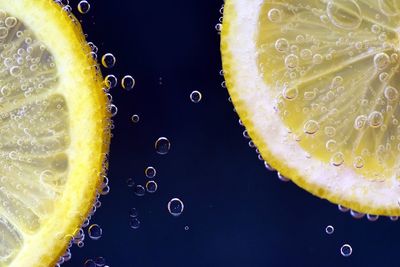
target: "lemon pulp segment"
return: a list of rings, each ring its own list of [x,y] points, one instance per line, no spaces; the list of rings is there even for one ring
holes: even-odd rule
[[[103,161],[108,150],[109,136],[108,128],[109,118],[106,98],[102,90],[101,75],[96,69],[97,63],[90,57],[90,49],[86,43],[79,24],[56,4],[50,0],[0,0],[0,209],[0,266],[50,266],[55,264],[91,208],[104,171]]]
[[[225,3],[221,46],[224,70],[229,91],[240,116],[265,159],[280,172],[289,177],[296,183],[314,194],[358,211],[372,214],[399,215],[400,186],[399,179],[400,139],[399,110],[400,92],[399,53],[400,5],[397,1],[381,0],[310,0],[306,1],[292,0],[230,0]]]

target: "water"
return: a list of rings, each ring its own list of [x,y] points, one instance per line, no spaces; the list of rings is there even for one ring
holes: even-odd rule
[[[109,177],[110,193],[101,198],[102,207],[93,215],[90,224],[99,224],[105,232],[97,242],[86,235],[83,248],[71,247],[72,259],[61,266],[82,266],[90,257],[95,264],[97,256],[104,256],[109,266],[220,266],[319,266],[322,261],[326,267],[341,266],[378,266],[394,264],[399,247],[394,237],[398,232],[398,222],[382,216],[373,223],[368,220],[371,216],[365,214],[361,220],[353,220],[348,209],[341,207],[342,213],[338,208],[299,189],[292,183],[279,182],[276,171],[268,172],[263,161],[258,161],[256,152],[248,144],[250,140],[243,137],[244,128],[237,123],[239,118],[234,114],[225,89],[221,88],[219,38],[214,27],[219,21],[219,10],[224,1],[205,1],[191,2],[178,0],[172,5],[164,1],[119,1],[115,2],[87,1],[92,5],[89,13],[83,15],[85,32],[98,48],[98,60],[110,50],[117,60],[112,69],[102,68],[104,75],[114,74],[118,81],[111,93],[118,112],[113,118],[115,126],[110,155]],[[160,156],[155,147],[155,140],[164,135],[173,143],[167,154]],[[178,195],[185,208],[179,216],[172,216],[166,204]],[[131,91],[123,90],[121,80],[127,74],[132,75],[137,83]],[[350,257],[342,257],[340,247],[347,242],[356,250]],[[159,187],[154,194],[147,193],[145,184],[149,181],[155,181]],[[204,96],[198,104],[193,103],[190,95],[195,88]],[[156,176],[149,179],[143,171],[150,165],[157,169]],[[320,127],[317,132],[335,136],[335,129]],[[135,185],[141,185],[145,195],[141,197],[135,195]],[[328,223],[336,228],[331,236],[324,231]],[[396,99],[396,93],[389,88],[386,99]],[[310,60],[318,63],[322,59],[316,53]],[[306,52],[296,54],[300,60],[308,57]],[[133,187],[126,186],[131,176],[135,183]],[[395,12],[388,0],[389,6],[386,12]],[[368,113],[363,127],[369,126]],[[290,99],[296,92],[287,92]],[[304,96],[297,92],[296,100]],[[79,3],[70,1],[73,8]],[[378,79],[386,80],[384,73]],[[170,257],[178,251],[179,257]],[[139,116],[134,121],[132,115]],[[284,43],[280,48],[286,50]]]

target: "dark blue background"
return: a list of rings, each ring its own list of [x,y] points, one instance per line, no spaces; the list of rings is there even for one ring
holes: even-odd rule
[[[137,83],[133,91],[127,92],[118,87],[111,91],[119,112],[114,119],[115,125],[111,146],[109,175],[111,188],[110,194],[101,198],[102,204],[90,223],[98,223],[103,229],[102,239],[95,241],[86,237],[84,248],[78,249],[75,245],[72,251],[72,260],[63,266],[83,266],[85,259],[103,256],[111,267],[127,266],[140,267],[187,267],[228,266],[232,267],[285,266],[388,266],[397,262],[399,248],[399,224],[382,217],[376,222],[355,219],[338,211],[336,206],[314,197],[290,183],[281,183],[274,173],[268,172],[242,134],[243,129],[239,124],[226,90],[221,87],[219,36],[214,28],[220,16],[219,11],[223,2],[210,0],[92,1],[92,8],[88,15],[81,16],[87,37],[99,47],[99,56],[110,51],[118,58],[115,69],[104,70],[104,74],[114,74],[120,79],[126,74],[132,75]],[[140,197],[135,196],[132,189],[127,187],[126,180],[131,177],[139,184],[145,184],[144,169],[150,164],[157,169],[158,192]],[[180,217],[172,217],[167,210],[167,202],[174,197],[182,198],[186,208]],[[156,154],[153,143],[160,136],[167,136],[172,144],[170,153],[164,156]],[[131,207],[138,208],[141,227],[137,230],[129,229],[128,214]],[[347,258],[340,255],[340,246],[345,243],[352,244],[353,254]],[[188,95],[194,90],[202,91],[203,99],[199,104],[192,103]],[[336,228],[332,236],[325,234],[325,227],[330,224]],[[140,115],[140,122],[134,125],[129,118],[135,113]],[[76,12],[77,0],[70,2]]]

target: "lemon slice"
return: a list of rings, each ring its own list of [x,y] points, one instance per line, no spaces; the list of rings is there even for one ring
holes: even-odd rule
[[[102,77],[96,69],[97,65],[90,55],[90,50],[78,23],[51,0],[0,0],[0,209],[0,266],[53,266],[65,250],[71,238],[79,228],[92,206],[102,180],[103,162],[108,151],[109,137],[109,115],[106,97],[102,89]]]
[[[380,215],[400,215],[399,201],[400,197],[399,165],[400,157],[400,83],[399,62],[400,4],[394,0],[228,0],[225,3],[221,47],[226,83],[235,106],[251,137],[268,163],[299,186],[316,195],[359,212]]]

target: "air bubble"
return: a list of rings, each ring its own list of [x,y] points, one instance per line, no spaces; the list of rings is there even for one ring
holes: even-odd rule
[[[279,9],[273,8],[270,11],[269,9],[268,15],[268,19],[272,22],[277,22],[281,21],[281,11]]]
[[[190,98],[193,103],[198,103],[200,102],[202,98],[202,94],[198,91],[192,91],[190,95]]]
[[[167,154],[169,152],[171,145],[169,140],[165,137],[161,137],[157,139],[155,143],[155,149],[158,154],[163,155]]]
[[[343,153],[339,152],[338,152],[333,155],[332,156],[330,160],[331,164],[336,167],[340,166],[342,165],[344,161],[344,157]]]
[[[278,39],[275,43],[275,47],[278,52],[287,52],[289,49],[289,45],[288,41],[284,38],[282,38]]]
[[[363,115],[361,115],[357,117],[354,122],[354,128],[357,130],[359,130],[363,128],[366,123],[368,119],[367,116]]]
[[[277,175],[279,180],[283,182],[290,182],[290,179],[284,176],[280,173],[278,171]]]
[[[332,140],[328,140],[326,143],[326,147],[327,151],[332,152],[334,152],[337,148],[337,143],[336,141],[331,139]]]
[[[336,27],[344,29],[349,30],[357,29],[360,25],[362,21],[361,10],[358,4],[353,0],[329,0],[327,6],[326,11],[329,19]]]
[[[303,129],[304,133],[309,134],[311,135],[316,133],[319,129],[319,123],[317,121],[313,120],[308,120],[304,125]]]
[[[368,122],[370,127],[374,128],[378,128],[378,127],[382,126],[384,118],[383,117],[382,113],[381,113],[377,111],[373,111],[368,117]]]
[[[399,93],[397,89],[391,86],[387,86],[384,91],[384,95],[387,100],[392,101],[396,101],[398,99]]]
[[[133,77],[129,75],[127,75],[122,78],[121,83],[122,88],[128,91],[132,90],[133,89],[135,85],[135,81]]]
[[[149,193],[155,193],[157,191],[158,187],[157,183],[155,181],[151,180],[147,182],[146,185],[146,191]]]
[[[131,121],[134,123],[138,123],[140,119],[139,115],[135,114],[133,116],[132,114]]]
[[[363,168],[364,166],[364,159],[360,156],[358,156],[354,158],[353,166],[358,169]]]
[[[329,235],[330,235],[334,233],[334,227],[332,225],[328,225],[327,227],[326,225],[325,232]]]
[[[118,81],[115,75],[107,75],[104,80],[104,82],[107,88],[110,89],[114,88],[117,85]]]
[[[150,166],[146,168],[145,171],[145,176],[150,179],[154,178],[156,175],[156,169],[154,167]]]
[[[136,229],[140,228],[141,223],[139,219],[137,218],[133,218],[129,220],[129,224],[132,229]]]
[[[89,226],[88,233],[89,237],[93,240],[97,240],[101,238],[102,234],[102,228],[97,224],[93,224]]]
[[[140,197],[145,195],[145,188],[141,185],[136,185],[134,189],[134,193],[135,195]]]
[[[84,267],[97,267],[96,262],[91,259],[89,259],[84,262]]]
[[[351,255],[352,253],[352,247],[348,244],[344,244],[340,249],[341,255],[345,257],[347,257]]]
[[[184,205],[182,201],[178,198],[174,198],[170,200],[167,205],[167,208],[170,214],[176,217],[180,215],[181,215],[184,209]]]
[[[299,60],[297,56],[293,54],[289,54],[285,59],[285,66],[290,69],[296,68],[298,66]]]
[[[12,28],[16,26],[18,22],[17,18],[13,17],[7,17],[5,20],[5,26],[8,28]]]
[[[387,72],[383,72],[379,74],[379,79],[381,82],[385,82],[388,81],[389,77],[389,74]]]
[[[362,213],[352,210],[350,210],[350,214],[353,218],[358,219],[360,219],[364,217],[365,215],[366,214]]]
[[[126,181],[128,187],[133,187],[135,184],[134,180],[132,178],[128,178]]]
[[[382,70],[386,68],[389,64],[390,63],[390,59],[388,55],[386,53],[382,52],[375,55],[373,61],[374,59],[374,65],[378,70]]]
[[[133,218],[134,218],[138,217],[138,212],[136,208],[131,208],[129,212],[129,216]]]
[[[375,215],[367,214],[367,219],[372,222],[377,221],[379,219],[379,215]]]
[[[320,65],[323,61],[323,56],[319,54],[315,54],[313,57],[313,63],[318,65],[319,63]]]
[[[298,95],[298,91],[297,87],[293,87],[287,86],[283,89],[283,93],[282,94],[284,98],[288,100],[292,100],[296,99]]]
[[[81,14],[85,14],[89,12],[90,10],[90,4],[85,0],[83,0],[78,3],[78,10]]]
[[[107,53],[102,56],[102,61],[101,61],[103,66],[106,68],[113,68],[115,66],[116,60],[116,59],[113,54],[109,53]]]

